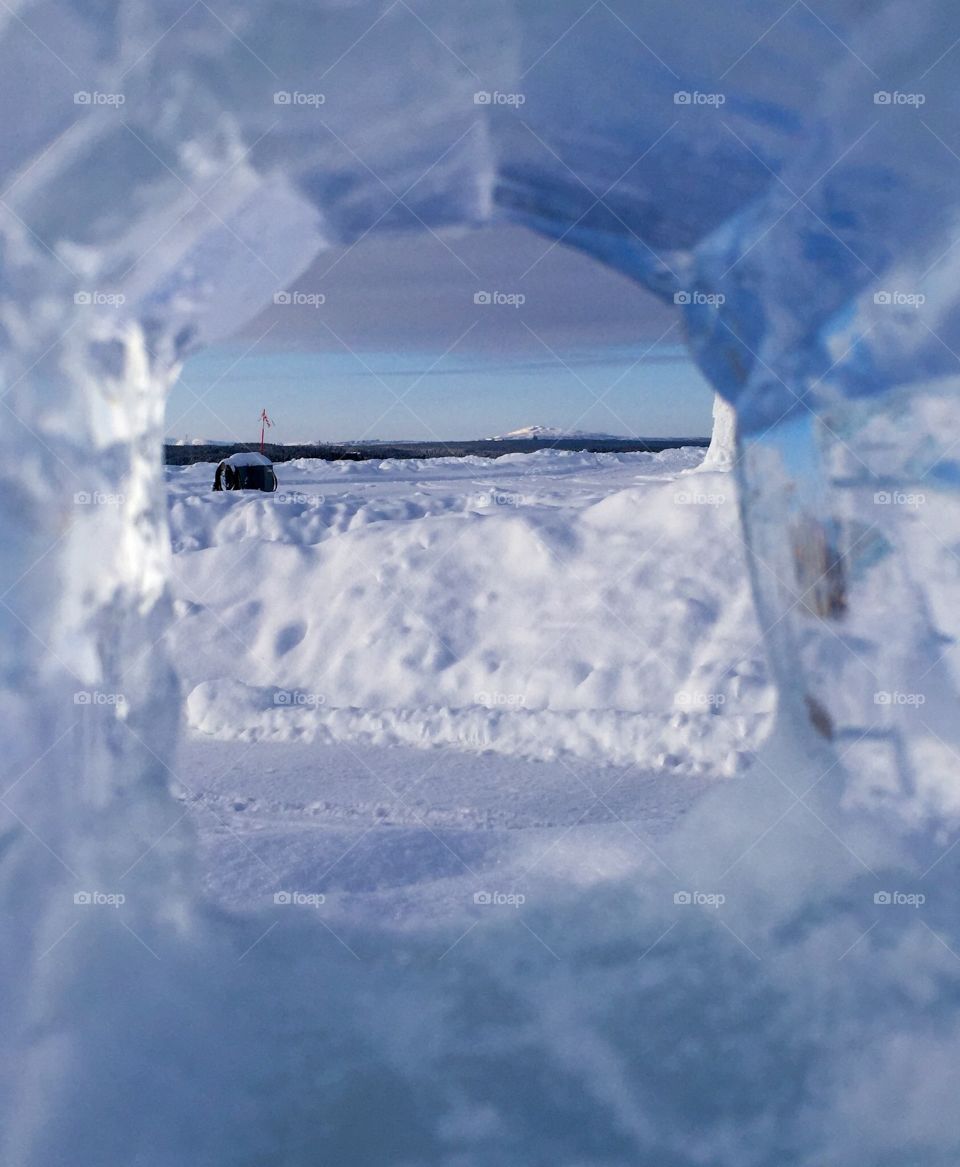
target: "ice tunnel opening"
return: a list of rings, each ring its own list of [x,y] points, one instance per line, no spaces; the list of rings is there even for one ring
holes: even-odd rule
[[[687,353],[681,312],[594,258],[508,221],[477,229],[397,234],[325,251],[225,344],[188,360],[169,397],[164,427],[171,507],[176,615],[171,648],[181,670],[191,733],[324,736],[353,709],[357,740],[406,741],[418,726],[421,745],[542,758],[571,756],[680,772],[691,760],[652,728],[675,720],[765,719],[771,702],[756,628],[722,642],[722,577],[740,611],[750,604],[732,480],[686,480],[707,454],[713,394]],[[256,450],[263,405],[273,423],[261,427],[280,485],[274,498],[210,496],[215,461],[240,446]],[[236,682],[311,697],[313,719],[237,719],[231,728],[217,685]],[[711,589],[677,591],[684,546],[729,547],[730,568]],[[598,721],[596,733],[558,743],[552,722],[573,714]],[[717,773],[739,768],[748,747],[733,734],[716,746]],[[689,631],[691,647],[668,666],[657,628]],[[304,556],[270,565],[256,553],[257,538]],[[711,448],[707,466],[730,468],[733,435],[720,426],[725,464]],[[586,595],[572,602],[564,578],[575,578]],[[657,522],[676,527],[657,552]],[[615,554],[601,541],[620,519]],[[381,612],[393,612],[401,635],[380,624]],[[633,602],[638,588],[649,596],[641,619]],[[695,768],[709,768],[705,740]],[[297,459],[334,457],[307,468]],[[634,563],[624,557],[633,529]]]

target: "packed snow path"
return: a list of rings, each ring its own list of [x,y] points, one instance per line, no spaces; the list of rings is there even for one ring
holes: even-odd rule
[[[270,909],[278,896],[319,896],[325,923],[357,925],[359,921],[420,926],[432,920],[458,920],[486,895],[518,897],[535,902],[544,885],[560,880],[577,887],[628,875],[654,855],[659,840],[710,784],[709,779],[666,775],[636,767],[599,767],[580,762],[533,762],[452,751],[339,745],[215,742],[193,739],[182,744],[175,766],[175,789],[198,829],[204,888],[213,900],[243,912]]]

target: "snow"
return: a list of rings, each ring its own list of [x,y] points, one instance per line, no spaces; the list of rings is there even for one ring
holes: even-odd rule
[[[224,463],[232,466],[263,466],[272,467],[273,463],[270,459],[259,453],[250,451],[243,451],[232,454],[224,460]]]
[[[750,601],[733,481],[725,476],[677,477],[701,462],[702,450],[684,449],[658,454],[588,454],[548,450],[502,457],[359,463],[301,460],[285,464],[277,496],[226,502],[209,490],[209,466],[168,469],[177,620],[170,638],[186,690],[189,724],[223,740],[361,741],[369,744],[460,747],[530,758],[578,758],[626,766],[636,758],[670,757],[670,772],[733,775],[761,737],[774,705]],[[637,594],[657,595],[657,605],[636,606]],[[691,572],[693,554],[706,571]]]
[[[169,640],[181,666],[188,734],[175,767],[199,834],[203,885],[210,896],[235,909],[269,903],[277,887],[324,888],[326,922],[422,925],[458,918],[480,883],[520,889],[533,856],[549,849],[552,870],[578,882],[626,876],[637,865],[622,824],[657,838],[707,789],[738,776],[770,727],[773,701],[750,603],[731,477],[684,478],[704,457],[698,448],[657,454],[591,454],[549,450],[501,457],[356,463],[307,460],[284,464],[279,494],[224,504],[208,487],[209,467],[168,468],[176,618]],[[637,611],[637,590],[659,597],[656,607]],[[689,571],[694,549],[712,568],[699,576]],[[468,872],[452,855],[470,853]]]
[[[352,739],[339,743],[319,743],[315,738],[281,741],[259,740],[256,746],[191,734],[182,744],[173,767],[186,783],[175,788],[198,831],[201,879],[209,898],[235,911],[269,908],[278,889],[312,890],[323,895],[326,922],[355,929],[357,923],[410,930],[455,926],[476,891],[487,885],[529,893],[531,862],[539,857],[538,870],[587,886],[638,871],[638,854],[628,831],[641,831],[652,840],[660,840],[709,788],[713,779],[626,766],[598,768],[588,761],[533,762],[504,755],[495,758],[459,744],[424,755],[422,744],[385,749]]]
[[[0,147],[5,190],[2,377],[5,394],[0,700],[6,735],[0,882],[6,941],[0,954],[2,1160],[21,1167],[270,1163],[585,1164],[954,1166],[960,1145],[956,1110],[960,893],[956,767],[958,731],[958,187],[950,169],[960,100],[950,48],[960,38],[960,10],[947,0],[837,0],[826,9],[704,3],[550,4],[322,3],[276,7],[239,0],[221,17],[204,4],[57,5],[29,0],[2,26],[0,60],[13,115]],[[453,487],[488,475],[469,463],[389,489],[390,465],[340,470],[326,501],[211,499],[171,473],[172,558],[161,459],[164,394],[188,352],[235,333],[324,250],[393,229],[449,232],[498,217],[577,247],[678,305],[698,365],[737,411],[735,468],[742,543],[722,528],[728,505],[670,503],[670,491],[717,494],[710,470],[658,482],[625,481],[635,463],[526,462],[534,504],[476,514]],[[777,693],[777,719],[746,770],[717,773],[724,713],[667,723],[677,739],[621,735],[622,721],[662,717],[675,684],[736,699],[760,678],[743,669],[728,690],[722,663],[751,661],[740,547],[745,550],[758,634]],[[569,606],[583,620],[599,596],[617,613],[537,671],[544,621]],[[464,698],[486,669],[508,673],[515,652],[531,707],[465,711]],[[268,693],[323,671],[319,723],[264,707]],[[411,785],[418,758],[447,770],[433,828]],[[353,810],[361,831],[311,847],[313,803],[327,833]],[[451,740],[462,727],[481,726],[500,750],[490,759]],[[638,668],[617,620],[640,626],[650,679]],[[330,88],[323,110],[275,101],[278,88],[309,95]],[[564,774],[596,795],[584,813],[559,791]],[[123,85],[123,110],[74,98],[79,85],[112,95]],[[171,585],[196,636],[169,627]],[[923,86],[924,108],[877,98]],[[414,615],[381,619],[397,587]],[[549,758],[525,714],[558,735]],[[724,105],[677,100],[719,86]],[[525,101],[477,103],[480,85]],[[380,651],[381,677],[361,667]]]

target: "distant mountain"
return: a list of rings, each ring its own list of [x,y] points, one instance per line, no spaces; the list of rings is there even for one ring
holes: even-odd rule
[[[202,438],[166,438],[164,444],[170,446],[227,446],[237,444],[236,442],[229,440]]]
[[[547,426],[531,425],[504,434],[491,437],[485,440],[498,441],[543,439],[584,439],[625,440],[621,435],[573,430]]]

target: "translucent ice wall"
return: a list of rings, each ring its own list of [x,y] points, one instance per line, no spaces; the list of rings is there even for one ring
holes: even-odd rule
[[[697,361],[738,413],[737,463],[757,600],[790,731],[838,763],[827,786],[852,804],[941,828],[956,740],[955,605],[946,599],[955,569],[955,407],[958,350],[958,9],[948,0],[771,4],[524,2],[129,3],[21,3],[0,12],[2,279],[0,298],[4,512],[2,694],[8,765],[0,890],[7,919],[0,1012],[8,1050],[0,1071],[9,1162],[48,1165],[79,1138],[78,1162],[182,1162],[218,1124],[182,1105],[196,1079],[213,1089],[226,1027],[205,991],[223,969],[205,949],[217,931],[194,901],[181,813],[165,792],[178,697],[163,649],[166,558],[160,472],[162,398],[184,355],[230,331],[298,277],[318,250],[386,230],[446,232],[502,215],[587,252],[679,304]],[[123,888],[129,901],[122,922],[100,917],[73,948],[74,896]],[[564,1020],[613,1090],[630,1091],[589,1017]],[[669,1147],[670,1162],[746,1162],[705,1134],[699,1149]],[[619,1111],[623,1160],[653,1137],[624,1102]],[[468,1132],[484,1120],[447,1099],[447,1122]],[[115,1068],[113,1094],[88,1073],[101,1062]],[[195,1047],[181,1037],[201,1017],[210,1028]],[[204,1162],[270,1162],[212,1151]],[[427,1139],[410,1161],[443,1160]],[[570,1000],[559,992],[547,1002],[561,1020]],[[371,1049],[389,1044],[389,1035],[365,1032]],[[343,1016],[351,1015],[349,988],[338,988]],[[165,1085],[148,1073],[160,1060]]]

